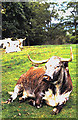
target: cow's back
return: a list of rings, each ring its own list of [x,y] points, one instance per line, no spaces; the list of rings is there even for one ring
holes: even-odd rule
[[[45,68],[43,67],[31,67],[27,72],[21,75],[17,83],[18,84],[22,84],[24,88],[28,90],[29,89],[31,89],[33,91],[39,84],[42,80],[43,78],[43,76],[45,72]]]

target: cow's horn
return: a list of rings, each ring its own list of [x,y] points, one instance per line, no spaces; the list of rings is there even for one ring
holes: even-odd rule
[[[49,59],[46,60],[36,61],[30,58],[29,54],[28,56],[29,60],[33,63],[38,64],[40,64],[48,62]]]
[[[25,37],[23,40],[25,40],[27,38]]]
[[[61,58],[61,61],[64,62],[71,62],[73,58],[72,49],[72,47],[70,47],[70,58]]]

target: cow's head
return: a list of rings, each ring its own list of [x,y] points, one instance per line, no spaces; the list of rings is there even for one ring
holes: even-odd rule
[[[64,68],[68,67],[68,62],[72,61],[73,56],[72,52],[72,48],[71,46],[70,53],[70,58],[61,58],[56,56],[52,56],[52,57],[46,60],[38,61],[36,61],[32,60],[28,55],[29,60],[36,64],[39,64],[46,63],[45,65],[46,71],[45,69],[44,79],[48,81],[54,81],[52,82],[56,81],[57,78],[60,74],[61,69]]]

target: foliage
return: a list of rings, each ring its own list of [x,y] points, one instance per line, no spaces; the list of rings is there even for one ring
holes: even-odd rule
[[[76,40],[76,36],[71,36],[70,39],[71,41],[75,42]]]
[[[43,2],[45,3],[37,2],[3,2],[2,5],[2,34],[3,36],[1,37],[6,38],[13,37],[14,39],[17,38],[22,38],[27,37],[25,45],[32,45],[49,44],[63,44],[67,42],[70,43],[74,43],[77,41],[70,41],[72,40],[67,41],[66,31],[69,27],[69,31],[72,24],[71,19],[73,19],[73,15],[69,16],[66,16],[66,18],[64,18],[64,13],[65,13],[67,9],[71,8],[71,4],[69,2],[68,6],[66,2],[65,2],[60,5],[60,6],[56,3],[52,2],[52,3]],[[58,23],[54,23],[53,19],[59,21]],[[63,14],[61,16],[59,13],[59,12]],[[75,9],[75,4],[73,8]],[[66,3],[66,8],[65,6]],[[76,25],[75,28],[76,29]],[[76,32],[76,30],[74,31]]]
[[[22,3],[9,2],[5,2],[4,4],[3,2],[3,7],[6,11],[5,14],[2,15],[2,19],[3,23],[2,25],[3,29],[3,37],[15,37],[19,38],[21,36],[23,39],[25,36],[29,36],[28,35],[27,31],[29,27],[28,22],[30,18],[31,10],[27,7],[29,3],[27,2],[26,4]],[[25,14],[26,12],[26,16]]]
[[[77,69],[76,63],[76,59],[77,55],[76,51],[76,47],[78,47],[78,46],[71,44],[73,45],[50,45],[32,46],[24,47],[24,48],[21,52],[11,53],[7,53],[9,54],[4,53],[4,50],[2,50],[2,101],[6,101],[10,96],[8,93],[8,91],[13,91],[14,89],[15,84],[16,86],[17,81],[21,75],[27,71],[32,65],[30,61],[28,59],[27,55],[30,54],[30,57],[35,60],[40,60],[47,59],[54,55],[59,56],[65,58],[69,58],[70,56],[70,46],[72,46],[72,47],[74,58],[72,62],[69,62],[69,70],[71,77],[73,85],[73,90],[70,96],[69,100],[63,108],[61,112],[57,115],[51,115],[51,114],[53,107],[46,105],[45,103],[42,108],[38,109],[30,105],[29,104],[27,99],[27,101],[23,103],[20,103],[18,102],[19,96],[13,103],[9,104],[2,104],[2,118],[10,118],[8,119],[15,118],[67,118],[65,119],[74,118],[72,119],[76,118],[76,114],[77,108],[76,110],[76,105],[78,106],[76,103],[76,97],[77,93],[76,88],[77,84],[76,79],[76,67]],[[42,66],[41,64],[40,66]]]
[[[46,26],[45,19],[48,23],[49,21],[49,11],[47,9],[49,6],[49,4],[45,3],[47,4],[39,4],[39,2],[34,2],[28,3],[30,2],[22,3],[23,2],[19,3],[14,3],[10,2],[12,3],[3,3],[3,9],[6,10],[5,14],[2,15],[3,25],[2,23],[3,29],[3,37],[16,37],[18,38],[23,37],[24,39],[25,35],[27,37],[26,41],[27,39],[27,43],[28,45],[37,44],[41,44],[39,43],[43,42],[43,35],[45,38],[44,34],[45,36],[45,32],[42,28]]]
[[[78,20],[77,22],[78,18],[78,9],[77,11],[78,7],[78,2],[75,2],[71,1],[71,3],[70,1],[64,9],[69,11],[69,9],[71,14],[66,16],[65,20],[64,18],[64,22],[66,29],[70,32],[68,33],[72,33],[72,37],[71,35],[69,42],[72,43],[70,42],[75,43],[77,43],[78,41],[78,33],[77,35],[78,31]],[[71,37],[74,38],[76,39],[71,39]]]

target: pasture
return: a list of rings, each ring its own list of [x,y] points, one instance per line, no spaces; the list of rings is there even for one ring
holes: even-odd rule
[[[32,65],[27,56],[29,54],[32,59],[37,60],[41,60],[50,58],[52,56],[59,56],[65,58],[69,58],[70,56],[70,46],[72,46],[72,49],[74,58],[72,62],[69,62],[69,70],[71,77],[73,85],[73,90],[70,96],[70,98],[69,100],[63,108],[61,112],[57,115],[51,115],[51,114],[53,107],[49,106],[45,104],[39,109],[36,108],[32,106],[28,103],[28,100],[23,103],[19,103],[18,98],[19,100],[19,96],[13,103],[7,104],[2,104],[2,118],[22,118],[76,118],[77,107],[76,102],[77,98],[76,100],[77,91],[76,93],[77,84],[76,79],[77,79],[76,74],[76,68],[77,70],[76,62],[77,52],[76,54],[76,49],[78,46],[74,44],[69,44],[71,45],[50,45],[32,46],[25,46],[23,50],[20,52],[10,53],[6,54],[2,48],[2,101],[6,101],[10,96],[8,93],[8,91],[13,91],[19,77],[29,69]]]

